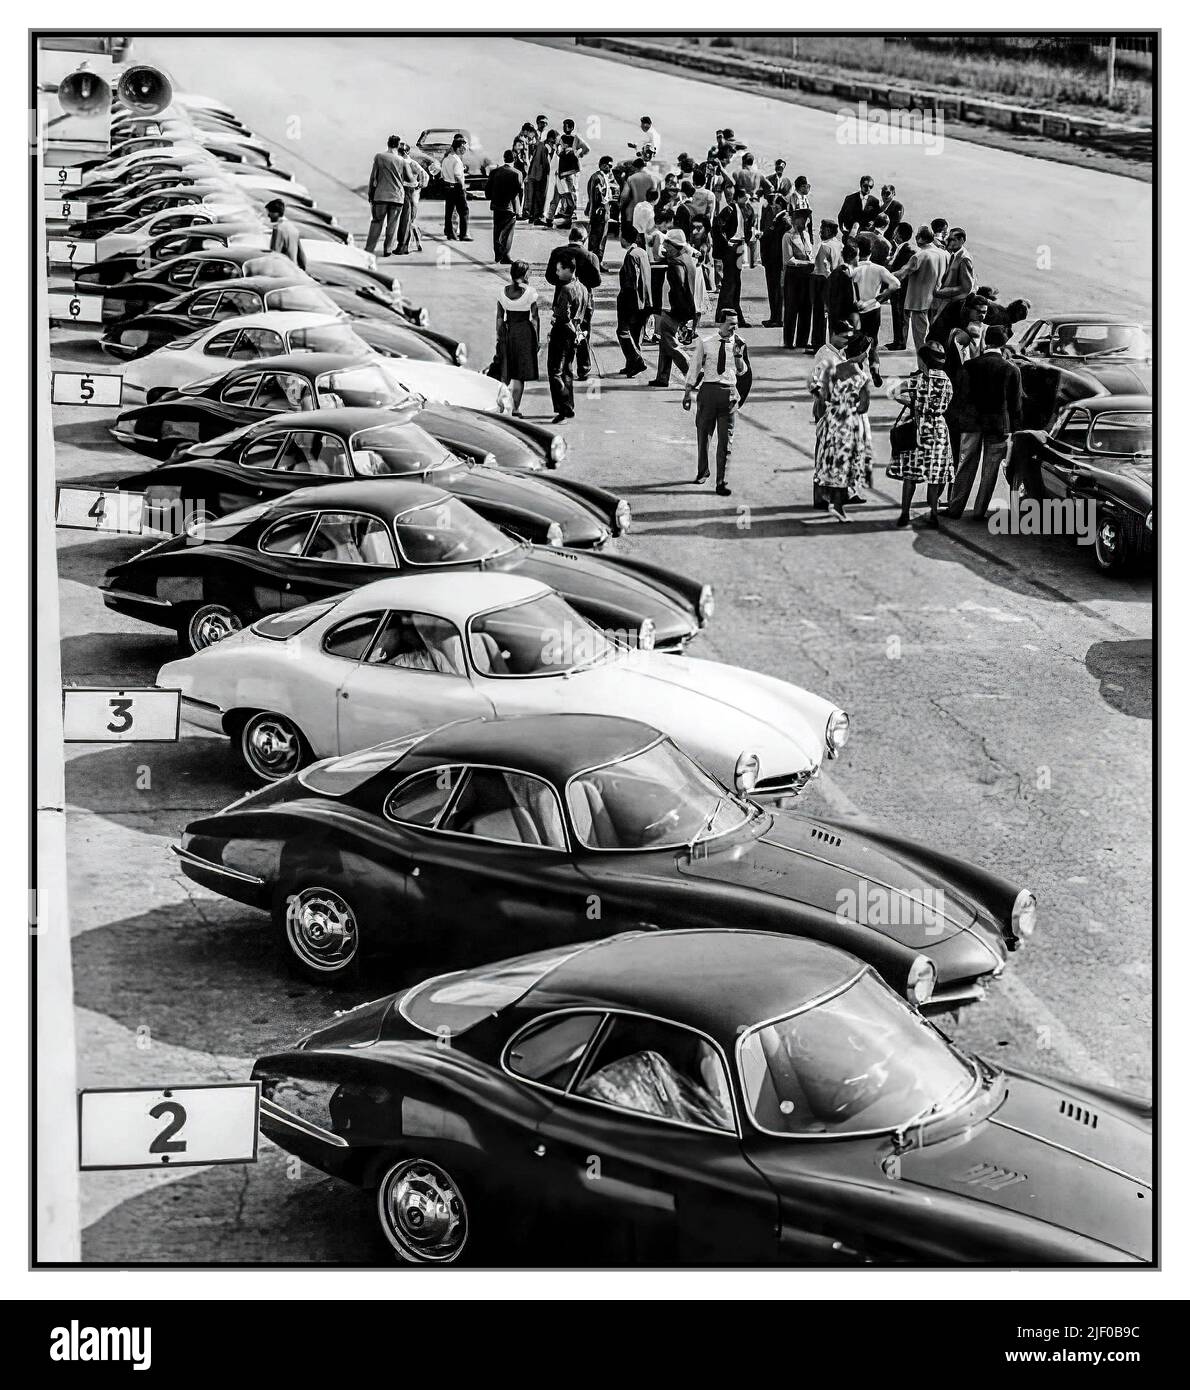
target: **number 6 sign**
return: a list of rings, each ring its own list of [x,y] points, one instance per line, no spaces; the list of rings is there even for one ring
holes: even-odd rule
[[[256,1162],[258,1150],[260,1087],[259,1081],[121,1089],[101,1088],[79,1092],[79,1166],[81,1170],[178,1167]]]

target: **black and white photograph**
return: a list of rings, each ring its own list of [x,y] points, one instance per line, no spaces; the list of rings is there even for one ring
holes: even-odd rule
[[[563,31],[563,12],[477,12],[450,29],[215,28],[195,11],[78,35],[46,11],[28,32],[30,229],[30,1078],[29,1297],[57,1270],[151,1272],[165,1299],[175,1272],[292,1271],[288,1290],[366,1270],[388,1299],[486,1271],[487,1288],[576,1274],[751,1280],[825,1299],[932,1270],[944,1297],[1012,1297],[1007,1274],[1066,1276],[1063,1298],[1144,1299],[1175,1249],[1157,1175],[1158,1059],[1176,1087],[1181,1048],[1159,1038],[1158,992],[1177,1015],[1180,974],[1159,954],[1154,658],[1158,531],[1172,523],[1154,495],[1158,113],[1161,31],[1065,6],[1048,29],[967,28],[1008,14],[879,12],[886,28],[779,30],[774,13],[694,11]],[[61,1314],[51,1359],[100,1359],[101,1334]]]

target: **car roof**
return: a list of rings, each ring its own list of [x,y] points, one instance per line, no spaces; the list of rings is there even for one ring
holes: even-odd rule
[[[451,500],[451,495],[438,488],[425,483],[395,477],[391,478],[360,480],[298,489],[277,500],[270,508],[270,515],[313,509],[321,511],[357,510],[375,514],[388,521],[400,513],[412,508]]]
[[[276,355],[239,364],[235,374],[242,374],[238,369],[255,370],[295,370],[311,377],[316,377],[326,372],[355,366],[375,365],[375,359],[347,353],[313,352],[295,352]],[[328,315],[317,316],[327,323],[342,323],[341,319],[333,319]],[[237,281],[218,282],[225,287],[235,287]],[[378,414],[381,408],[374,408]],[[226,323],[232,320],[219,320]],[[284,311],[268,311],[274,313]]]
[[[1117,325],[1130,326],[1141,326],[1142,321],[1139,316],[1108,313],[1074,312],[1057,314],[1039,314],[1036,321],[1060,325],[1067,324],[1074,325],[1085,324],[1111,326]]]
[[[1117,395],[1099,394],[1070,403],[1074,406],[1085,407],[1094,415],[1111,412],[1124,411],[1143,412],[1152,410],[1152,396],[1145,394],[1121,394]]]
[[[444,726],[421,741],[411,756],[420,761],[493,764],[539,776],[560,787],[574,774],[624,758],[648,746],[662,736],[656,728],[636,720],[614,716],[559,713],[496,719],[461,721]]]
[[[232,260],[240,263],[271,254],[275,254],[259,247],[247,247],[241,243],[198,251],[188,252],[178,257],[159,262],[153,269],[160,270],[184,261],[188,263],[195,260]]]
[[[522,601],[552,592],[544,583],[517,575],[489,572],[454,572],[447,574],[412,575],[376,581],[353,591],[338,602],[334,611],[341,618],[359,612],[387,609],[428,612],[454,622],[460,628],[475,614]]]
[[[415,408],[411,407],[408,417],[390,408],[366,407],[340,407],[276,414],[259,423],[275,427],[308,430],[322,428],[348,436],[364,429],[386,426],[398,426],[411,423]],[[271,363],[280,359],[262,359]]]
[[[842,986],[865,968],[859,960],[840,949],[802,937],[744,929],[681,929],[642,932],[612,937],[570,957],[542,977],[521,1000],[521,1006],[541,1010],[589,1005],[646,1013],[702,1030],[731,1052],[741,1029],[780,1018]]]
[[[270,328],[280,333],[314,327],[343,325],[343,320],[336,316],[322,312],[277,310],[264,310],[253,313],[216,321],[213,327]],[[363,360],[357,357],[356,362]]]

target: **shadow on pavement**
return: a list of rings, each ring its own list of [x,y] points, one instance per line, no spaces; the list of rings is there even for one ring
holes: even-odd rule
[[[1097,642],[1089,648],[1084,660],[1088,673],[1098,681],[1101,696],[1111,707],[1128,716],[1140,719],[1152,719],[1152,641],[1147,638],[1129,641]]]

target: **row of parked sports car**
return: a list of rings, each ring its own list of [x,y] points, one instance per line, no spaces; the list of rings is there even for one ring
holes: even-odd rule
[[[512,417],[500,387],[466,370],[464,346],[436,331],[225,107],[182,96],[158,119],[116,116],[111,157],[88,169],[82,190],[98,260],[79,274],[79,292],[103,295],[104,347],[129,361],[115,438],[160,462],[119,480],[167,537],[107,573],[102,594],[109,609],[177,632],[184,654],[159,672],[192,727],[232,739],[260,789],[188,825],[173,852],[190,879],[270,916],[282,956],[302,976],[329,985],[397,965],[432,972],[426,982],[357,1009],[258,1066],[265,1134],[325,1171],[376,1190],[380,1225],[398,1255],[415,1263],[521,1258],[542,1231],[570,1264],[600,1257],[655,1262],[1119,1261],[1149,1258],[1149,1108],[1132,1097],[1001,1068],[961,1050],[925,1018],[976,1002],[1034,932],[1038,905],[1029,887],[887,829],[789,811],[789,803],[847,743],[852,720],[834,701],[771,676],[683,654],[715,612],[709,585],[609,549],[631,524],[626,500],[556,472],[566,453],[559,437]],[[259,204],[280,191],[314,249],[304,273],[265,250]]]

